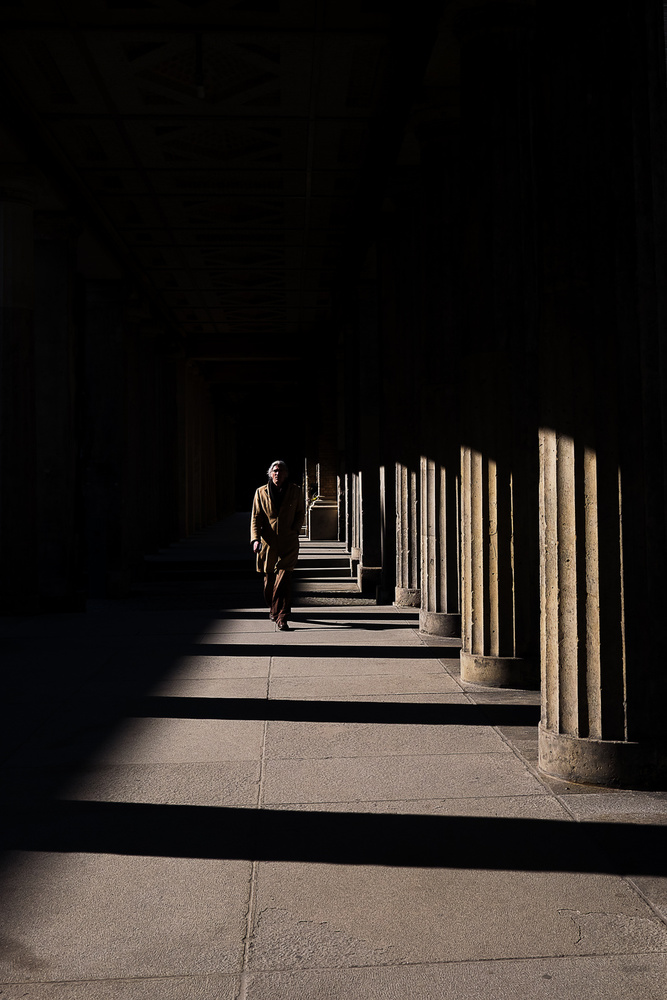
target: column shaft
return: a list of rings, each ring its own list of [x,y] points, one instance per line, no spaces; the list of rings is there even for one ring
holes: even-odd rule
[[[420,576],[420,531],[418,482],[416,471],[403,463],[397,461],[395,470],[396,513],[397,535],[395,602],[397,606],[419,608],[421,603]]]
[[[423,455],[421,462],[421,505],[421,567],[422,595],[420,617],[420,629],[428,633],[452,637],[460,636],[461,620],[459,606],[459,542],[457,529],[459,521],[459,483],[457,475],[449,473],[444,466]]]
[[[535,359],[536,296],[533,203],[533,153],[531,143],[533,26],[530,12],[516,3],[466,10],[459,21],[462,43],[463,159],[467,167],[465,183],[465,238],[467,258],[463,284],[466,303],[466,357],[462,366],[462,496],[463,610],[461,676],[466,681],[494,686],[536,687],[538,680],[538,507],[536,449],[537,421]]]
[[[77,516],[79,502],[77,476],[77,455],[81,445],[77,416],[77,348],[73,318],[74,244],[75,234],[71,218],[39,216],[36,230],[35,257],[35,339],[37,498],[39,534],[39,580],[41,605],[54,610],[72,610],[78,606],[79,577],[81,568],[78,564],[79,547]]]
[[[369,596],[376,596],[381,583],[382,565],[382,530],[380,464],[380,370],[378,292],[375,282],[368,282],[360,285],[358,307],[358,353],[359,381],[358,470],[359,564],[357,568],[357,578],[360,591]]]
[[[384,481],[382,490],[383,510],[382,594],[384,600],[406,607],[420,607],[420,538],[417,495],[419,458],[417,429],[419,424],[418,388],[420,255],[419,248],[419,177],[412,168],[396,170],[389,187],[378,240],[378,262],[380,289],[380,317],[383,358],[391,359],[391,363],[382,365],[382,396],[385,401],[381,425],[381,457]]]
[[[36,611],[38,598],[37,553],[37,536],[35,492],[34,336],[33,331],[34,287],[33,208],[31,200],[20,191],[0,187],[0,516],[0,607],[6,614]]]
[[[419,472],[421,631],[449,637],[460,636],[460,419],[461,285],[461,220],[460,137],[458,123],[445,118],[433,120],[429,118],[417,128],[422,156],[421,180],[422,196],[420,216],[420,271],[419,386],[416,398],[420,429]]]
[[[127,485],[127,396],[125,326],[126,286],[119,280],[89,280],[86,284],[85,326],[86,440],[84,467],[84,490],[86,509],[86,535],[89,596],[94,599],[116,597],[126,592],[133,575],[132,558],[128,536],[134,527],[125,516],[124,491]]]
[[[664,609],[667,604],[666,449],[667,374],[663,357],[667,303],[662,275],[666,272],[665,144],[666,122],[663,24],[655,4],[626,2],[608,11],[602,44],[594,11],[567,4],[563,10],[542,11],[540,65],[542,102],[537,146],[542,184],[552,194],[543,219],[545,271],[541,337],[540,505],[543,711],[539,739],[540,768],[553,775],[578,782],[633,787],[664,787],[667,780],[667,742],[663,734],[667,679],[656,658],[664,642]],[[577,75],[566,74],[559,53],[565,37]]]

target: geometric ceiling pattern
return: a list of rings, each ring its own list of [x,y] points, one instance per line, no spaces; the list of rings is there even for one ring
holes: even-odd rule
[[[195,354],[241,355],[246,341],[302,344],[328,315],[335,273],[354,239],[364,168],[373,152],[374,124],[382,114],[398,34],[392,5],[373,0],[221,0],[61,0],[57,3],[28,0],[0,4],[0,56],[15,93],[20,92],[38,126],[151,289],[151,295]]]

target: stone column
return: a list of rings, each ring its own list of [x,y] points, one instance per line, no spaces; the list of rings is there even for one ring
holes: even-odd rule
[[[422,155],[422,191],[420,247],[421,297],[418,412],[420,421],[420,446],[419,468],[421,631],[447,637],[459,637],[461,627],[460,604],[460,405],[461,303],[460,137],[458,123],[443,111],[442,115],[427,118],[420,123],[418,133]]]
[[[178,461],[175,362],[171,355],[172,347],[169,336],[160,328],[149,327],[143,334],[146,348],[144,378],[150,403],[149,418],[146,422],[143,451],[147,465],[150,469],[150,481],[144,494],[143,519],[143,548],[145,552],[156,551],[172,542],[178,535],[177,466]],[[219,449],[216,470],[226,481],[226,489],[234,495],[234,458],[228,459],[225,450]],[[233,511],[233,504],[224,513]]]
[[[350,561],[351,575],[356,577],[361,555],[361,529],[360,506],[360,473],[352,473],[349,477],[349,517]]]
[[[345,543],[347,549],[349,548],[348,527],[348,475],[343,473],[338,475],[337,480],[338,514],[338,540]]]
[[[534,477],[522,476],[517,465],[518,456],[503,454],[500,448],[492,450],[498,458],[466,446],[462,450],[462,607],[463,617],[461,661],[461,679],[491,686],[534,687],[537,681],[537,662],[533,647],[537,642],[537,615],[530,611],[537,598],[537,580],[534,573],[537,551],[534,540],[536,526],[522,517],[518,508],[523,499],[530,513],[535,505],[530,495],[534,490]]]
[[[358,484],[359,540],[360,561],[357,570],[357,580],[360,592],[368,596],[375,596],[381,580],[381,546],[382,542],[381,527],[381,480],[379,468],[366,468],[359,473],[357,478]]]
[[[81,548],[77,472],[77,457],[81,442],[78,436],[76,374],[79,361],[73,315],[74,257],[78,226],[68,215],[40,213],[35,220],[35,339],[37,502],[39,533],[39,566],[40,600],[43,607],[55,610],[72,610],[78,607],[81,582],[78,578],[82,567],[78,563]]]
[[[395,471],[396,481],[395,486],[397,514],[397,540],[395,604],[399,607],[419,608],[421,603],[420,576],[420,539],[421,527],[419,513],[419,500],[418,479],[416,471],[403,463],[397,461]]]
[[[339,536],[339,517],[336,466],[336,395],[329,386],[324,386],[318,395],[319,413],[314,419],[312,438],[315,442],[310,448],[306,466],[312,471],[308,478],[314,489],[308,494],[319,498],[315,501],[310,503],[307,522],[309,537],[314,540],[336,540]],[[332,338],[327,330],[327,339],[331,342]],[[310,456],[315,452],[316,460]]]
[[[667,700],[667,675],[661,662],[667,597],[666,454],[667,369],[665,364],[667,244],[665,190],[665,62],[662,11],[659,5],[628,0],[608,9],[602,39],[594,10],[571,4],[541,13],[539,62],[542,100],[537,141],[540,180],[550,195],[543,222],[545,272],[541,336],[540,502],[543,711],[539,734],[539,764],[545,772],[572,781],[630,787],[667,787],[667,744],[664,717]],[[568,41],[568,70],[563,67],[561,46]]]
[[[84,484],[89,597],[94,599],[120,596],[126,592],[133,575],[132,556],[128,543],[128,530],[134,527],[127,522],[124,500],[127,472],[127,397],[125,327],[126,285],[120,280],[91,280],[86,281],[85,332],[86,435]]]
[[[374,597],[381,582],[382,564],[382,539],[380,453],[380,362],[378,316],[378,297],[376,281],[372,280],[360,283],[358,305],[358,346],[359,384],[358,465],[359,473],[357,477],[359,529],[359,563],[357,569],[357,578],[360,592]]]
[[[227,395],[217,394],[216,399],[216,461],[215,465],[217,478],[218,517],[222,518],[233,513],[235,509],[234,499],[236,491],[235,480],[237,465],[236,428],[237,415]]]
[[[165,536],[173,516],[173,496],[171,484],[165,474],[165,458],[175,453],[174,428],[170,418],[174,415],[164,408],[165,362],[163,351],[164,333],[160,326],[153,321],[150,306],[139,294],[135,294],[125,310],[125,383],[127,424],[128,428],[123,493],[127,538],[130,549],[138,554],[153,552],[173,538],[173,530]]]
[[[217,505],[215,467],[216,454],[215,443],[215,415],[212,403],[210,385],[202,378],[202,429],[203,433],[202,450],[202,479],[203,501],[202,505],[203,523],[205,527],[214,523],[217,518]]]
[[[335,503],[337,499],[337,466],[336,425],[335,414],[336,398],[333,391],[329,391],[321,400],[321,425],[318,437],[318,462],[319,492],[320,496],[330,503]]]
[[[305,496],[309,504],[314,496],[319,495],[318,473],[318,469],[316,460],[312,453],[308,453],[305,459],[304,476]]]
[[[189,505],[189,534],[202,528],[204,523],[203,510],[203,490],[202,473],[203,451],[201,388],[201,382],[197,365],[191,362],[188,367],[187,392],[188,471],[189,481],[188,495]]]
[[[420,630],[432,634],[449,637],[459,637],[461,628],[461,617],[459,611],[459,540],[458,535],[459,513],[459,476],[436,460],[423,455],[420,468],[421,484],[421,567],[422,595],[420,615]]]
[[[345,540],[346,549],[349,555],[351,577],[356,578],[361,554],[360,545],[359,501],[359,452],[360,369],[358,353],[357,306],[352,290],[354,286],[351,276],[345,275],[334,289],[332,309],[333,321],[337,344],[337,389],[336,406],[338,450],[341,456],[341,469],[344,500],[339,511],[340,538]]]
[[[0,321],[0,609],[5,613],[24,613],[37,611],[38,593],[35,482],[34,344],[33,321],[34,297],[33,194],[22,184],[18,169],[7,176],[0,170]]]
[[[417,439],[419,421],[417,360],[419,355],[419,292],[420,270],[419,241],[419,178],[414,168],[403,168],[395,172],[388,190],[378,238],[378,254],[380,322],[383,357],[391,359],[382,371],[382,392],[385,402],[381,426],[383,543],[382,560],[382,599],[404,607],[420,607],[420,544],[417,495],[419,458]]]
[[[538,685],[538,517],[534,340],[536,319],[531,127],[533,90],[532,73],[533,26],[529,10],[516,3],[467,10],[459,19],[462,66],[462,160],[466,165],[464,189],[464,240],[466,259],[463,284],[465,324],[461,382],[462,402],[462,631],[461,676],[466,681],[494,686],[528,687]]]
[[[191,532],[189,494],[190,481],[189,468],[189,441],[188,428],[189,424],[188,413],[188,363],[184,358],[179,358],[176,363],[177,436],[178,446],[177,485],[178,507],[178,536],[182,539],[187,537]]]
[[[194,362],[180,359],[177,372],[179,475],[179,533],[183,538],[213,522],[217,515],[215,464],[215,429],[216,419],[210,388]]]

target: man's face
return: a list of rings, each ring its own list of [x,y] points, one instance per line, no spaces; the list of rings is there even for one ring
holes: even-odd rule
[[[286,469],[282,466],[277,464],[271,467],[270,476],[273,482],[277,487],[281,487],[287,476]]]

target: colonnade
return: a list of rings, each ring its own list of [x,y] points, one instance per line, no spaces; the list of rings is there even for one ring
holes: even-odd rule
[[[368,464],[347,470],[351,555],[363,566],[365,538],[384,529],[365,511],[361,493],[379,488],[384,506],[395,511],[396,559],[380,567],[379,600],[392,590],[397,606],[419,607],[422,633],[461,637],[461,677],[467,683],[541,689],[540,766],[548,773],[570,780],[612,785],[665,787],[667,765],[663,719],[667,683],[660,652],[667,599],[665,460],[667,449],[665,345],[666,238],[664,41],[659,13],[648,5],[620,5],[605,16],[604,39],[594,12],[567,4],[556,11],[516,4],[467,10],[460,20],[462,83],[460,116],[413,122],[421,159],[396,175],[396,195],[388,206],[377,244],[381,364],[394,357],[372,425],[380,428],[373,484]],[[360,311],[347,327],[361,344],[368,335],[369,319]],[[406,439],[394,426],[396,412],[411,430]]]

